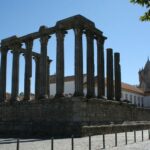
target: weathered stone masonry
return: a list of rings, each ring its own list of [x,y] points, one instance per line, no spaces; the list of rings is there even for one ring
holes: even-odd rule
[[[11,133],[17,135],[23,134],[23,136],[29,135],[65,136],[73,134],[80,136],[82,135],[82,127],[85,125],[94,125],[109,124],[110,122],[119,123],[123,122],[125,120],[134,121],[149,120],[149,110],[139,109],[129,105],[119,102],[121,97],[121,74],[120,57],[119,53],[113,54],[113,49],[107,49],[107,93],[107,97],[104,99],[105,91],[105,75],[104,42],[107,39],[100,30],[96,28],[93,22],[80,15],[78,15],[57,22],[55,26],[50,28],[43,26],[41,26],[38,32],[33,33],[20,37],[14,36],[2,40],[0,50],[1,54],[0,79],[0,135],[10,135]],[[66,68],[64,66],[64,46],[65,36],[70,29],[74,31],[75,41],[75,50],[74,48],[75,56],[74,69],[75,75],[75,90],[72,98],[68,98],[64,97],[64,72]],[[47,54],[48,50],[47,48],[49,40],[54,33],[56,36],[56,93],[55,98],[51,99],[48,97],[50,96],[49,81],[51,61]],[[9,102],[6,102],[6,81],[7,55],[8,51],[12,52],[13,59],[12,66],[12,84],[11,97]],[[19,81],[19,58],[22,53],[25,59],[24,90],[24,96],[23,101],[18,101]],[[87,95],[83,96],[83,33],[86,37],[87,51],[86,65],[87,73]],[[30,102],[32,69],[32,58],[35,62],[35,100],[31,101]],[[94,57],[94,40],[96,40],[97,46],[97,88],[97,99],[95,96],[95,79],[94,74],[95,70]],[[33,51],[33,45],[35,39],[39,39],[41,51],[37,53]],[[21,48],[23,44],[25,44],[25,48]],[[113,82],[114,78],[116,82]],[[113,55],[114,57],[114,63],[113,60]]]

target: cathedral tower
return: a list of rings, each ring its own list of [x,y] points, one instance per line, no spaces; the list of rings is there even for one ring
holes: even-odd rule
[[[139,69],[139,80],[140,84],[139,87],[143,89],[145,94],[148,95],[150,95],[150,62],[149,57],[145,65],[144,70],[143,67],[140,71]]]

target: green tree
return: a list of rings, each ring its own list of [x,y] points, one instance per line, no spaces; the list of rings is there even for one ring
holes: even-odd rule
[[[138,4],[142,6],[147,8],[147,10],[144,14],[144,15],[140,17],[140,20],[143,21],[150,21],[150,0],[130,0],[131,3]]]

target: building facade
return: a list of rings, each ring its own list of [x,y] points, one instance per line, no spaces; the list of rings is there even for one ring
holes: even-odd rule
[[[141,88],[143,90],[144,96],[144,106],[146,107],[150,107],[150,62],[149,57],[148,59],[144,67],[145,68],[140,69],[139,72],[139,83],[140,81],[139,88]]]
[[[143,89],[136,86],[135,86],[125,83],[122,82],[121,84],[122,90],[122,94],[121,101],[125,101],[129,103],[137,106],[138,107],[149,107],[144,103],[145,97],[145,95]],[[75,88],[74,77],[75,76],[67,76],[66,78],[65,76],[64,92],[64,96],[68,96],[69,97],[73,96]],[[53,97],[55,96],[56,92],[56,76],[54,75],[50,77],[50,92],[51,90],[50,96]],[[84,94],[85,96],[87,92],[86,75],[84,75]],[[97,96],[97,80],[95,77],[95,96]],[[107,89],[106,78],[105,81],[105,98],[107,95]]]

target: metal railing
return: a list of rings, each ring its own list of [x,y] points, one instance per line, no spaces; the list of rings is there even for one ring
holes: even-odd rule
[[[99,149],[105,149],[106,147],[106,141],[107,143],[106,138],[107,133],[106,135],[105,134],[101,135],[102,137],[102,144],[101,142],[102,147]],[[75,147],[75,139],[73,135],[70,139],[72,140],[70,140],[71,146],[71,150],[76,150]],[[92,136],[90,136],[92,135],[88,136],[88,149],[86,150],[92,150]],[[118,134],[120,133],[114,133],[114,146],[117,147],[118,145]],[[59,149],[55,149],[55,145],[54,143],[56,139],[53,138],[53,136],[50,140],[51,142],[51,146],[50,150],[57,150]],[[124,136],[125,142],[124,140],[125,145],[126,145],[130,144],[128,142],[128,132],[124,132],[125,136],[124,134],[125,138]],[[20,150],[20,140],[19,137],[16,141],[16,150]],[[137,141],[137,136],[136,132],[138,131],[133,131],[133,140],[135,144]],[[144,140],[144,134],[143,130],[139,131],[141,132],[141,142],[145,141]],[[148,130],[148,140],[150,140],[150,130]]]

